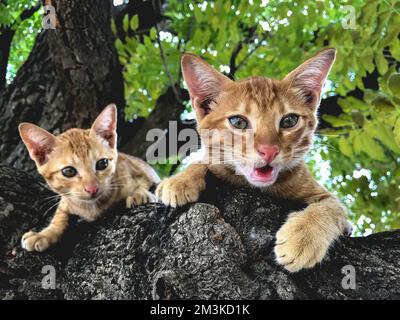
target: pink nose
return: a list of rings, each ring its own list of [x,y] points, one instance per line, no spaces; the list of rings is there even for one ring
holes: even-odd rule
[[[257,150],[258,152],[262,157],[265,160],[269,163],[273,161],[279,152],[279,148],[276,146],[260,145]]]
[[[95,196],[99,190],[99,188],[97,184],[89,184],[91,185],[86,185],[84,188],[84,190],[92,196]]]

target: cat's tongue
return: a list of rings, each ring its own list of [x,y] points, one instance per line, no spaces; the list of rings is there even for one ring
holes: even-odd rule
[[[266,165],[266,166],[258,168],[254,168],[252,174],[253,176],[256,180],[265,182],[269,181],[273,178],[274,168],[268,165]]]

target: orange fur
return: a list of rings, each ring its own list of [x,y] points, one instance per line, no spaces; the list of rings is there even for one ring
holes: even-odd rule
[[[251,184],[281,198],[294,199],[306,202],[308,206],[305,210],[291,214],[286,222],[278,232],[275,250],[277,262],[285,266],[287,270],[294,272],[304,268],[312,267],[322,260],[332,242],[348,228],[345,209],[337,199],[330,194],[313,179],[304,162],[304,158],[312,143],[312,137],[317,125],[316,111],[319,104],[323,84],[335,57],[335,50],[326,49],[308,60],[286,76],[283,80],[275,80],[259,77],[254,77],[234,82],[219,73],[201,59],[191,54],[184,55],[182,59],[182,71],[190,93],[192,104],[196,112],[198,127],[205,150],[211,151],[217,149],[224,155],[231,151],[232,156],[223,159],[222,163],[194,164],[175,176],[164,180],[155,192],[165,204],[177,206],[196,201],[200,193],[205,187],[204,175],[209,170],[221,178],[239,185]],[[241,148],[234,150],[233,140],[218,138],[210,139],[201,132],[205,129],[228,132],[241,142]],[[248,132],[233,127],[228,119],[233,116],[244,118],[252,131]],[[297,114],[298,122],[290,128],[283,128],[280,121],[289,114]]]
[[[68,225],[68,219],[71,214],[75,214],[88,221],[93,221],[97,219],[109,208],[118,201],[125,200],[127,207],[139,205],[156,199],[148,190],[152,185],[159,182],[159,178],[150,166],[141,160],[116,151],[116,105],[110,105],[98,116],[91,129],[70,129],[57,137],[32,124],[22,123],[19,127],[21,137],[26,145],[32,158],[36,163],[39,173],[43,176],[50,188],[60,196],[60,201],[50,225],[38,233],[28,232],[22,238],[23,247],[30,251],[43,251],[59,240]],[[71,167],[76,169],[77,174],[72,177],[67,177],[62,174],[62,168]],[[102,159],[108,159],[108,166],[101,170],[96,170],[96,163]],[[94,186],[99,190],[94,194],[84,190]]]

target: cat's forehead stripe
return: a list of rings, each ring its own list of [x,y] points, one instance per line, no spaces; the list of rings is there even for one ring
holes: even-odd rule
[[[252,104],[251,102],[256,105],[261,112],[269,109],[273,109],[277,104],[280,109],[282,108],[282,104],[279,97],[279,89],[275,81],[267,78],[257,77],[253,77],[238,82],[241,88],[241,92],[243,96],[246,101],[246,106],[251,108]]]
[[[88,157],[89,156],[90,144],[88,137],[88,133],[85,131],[71,129],[67,131],[59,137],[65,142],[68,143],[69,150],[80,159],[84,159]]]

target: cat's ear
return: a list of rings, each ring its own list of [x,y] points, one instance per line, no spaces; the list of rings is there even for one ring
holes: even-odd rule
[[[334,62],[336,54],[336,50],[331,48],[322,51],[313,56],[287,75],[284,79],[288,83],[290,87],[295,89],[299,97],[308,105],[315,107],[319,104],[322,88],[329,72]]]
[[[108,142],[108,143],[111,148],[116,148],[117,138],[117,134],[116,130],[117,124],[117,109],[115,104],[111,104],[104,108],[104,109],[99,115],[94,122],[90,130],[90,135],[95,135],[99,136]]]
[[[211,105],[209,102],[216,98],[226,85],[232,82],[231,80],[216,70],[202,59],[192,54],[184,54],[182,57],[181,64],[183,76],[188,88],[192,104],[196,112],[198,119],[201,119],[212,110]]]
[[[21,123],[18,128],[21,138],[28,150],[31,158],[36,162],[38,166],[45,164],[48,160],[48,156],[52,151],[55,145],[56,141],[56,137],[52,134],[45,130],[33,124],[29,123]]]

